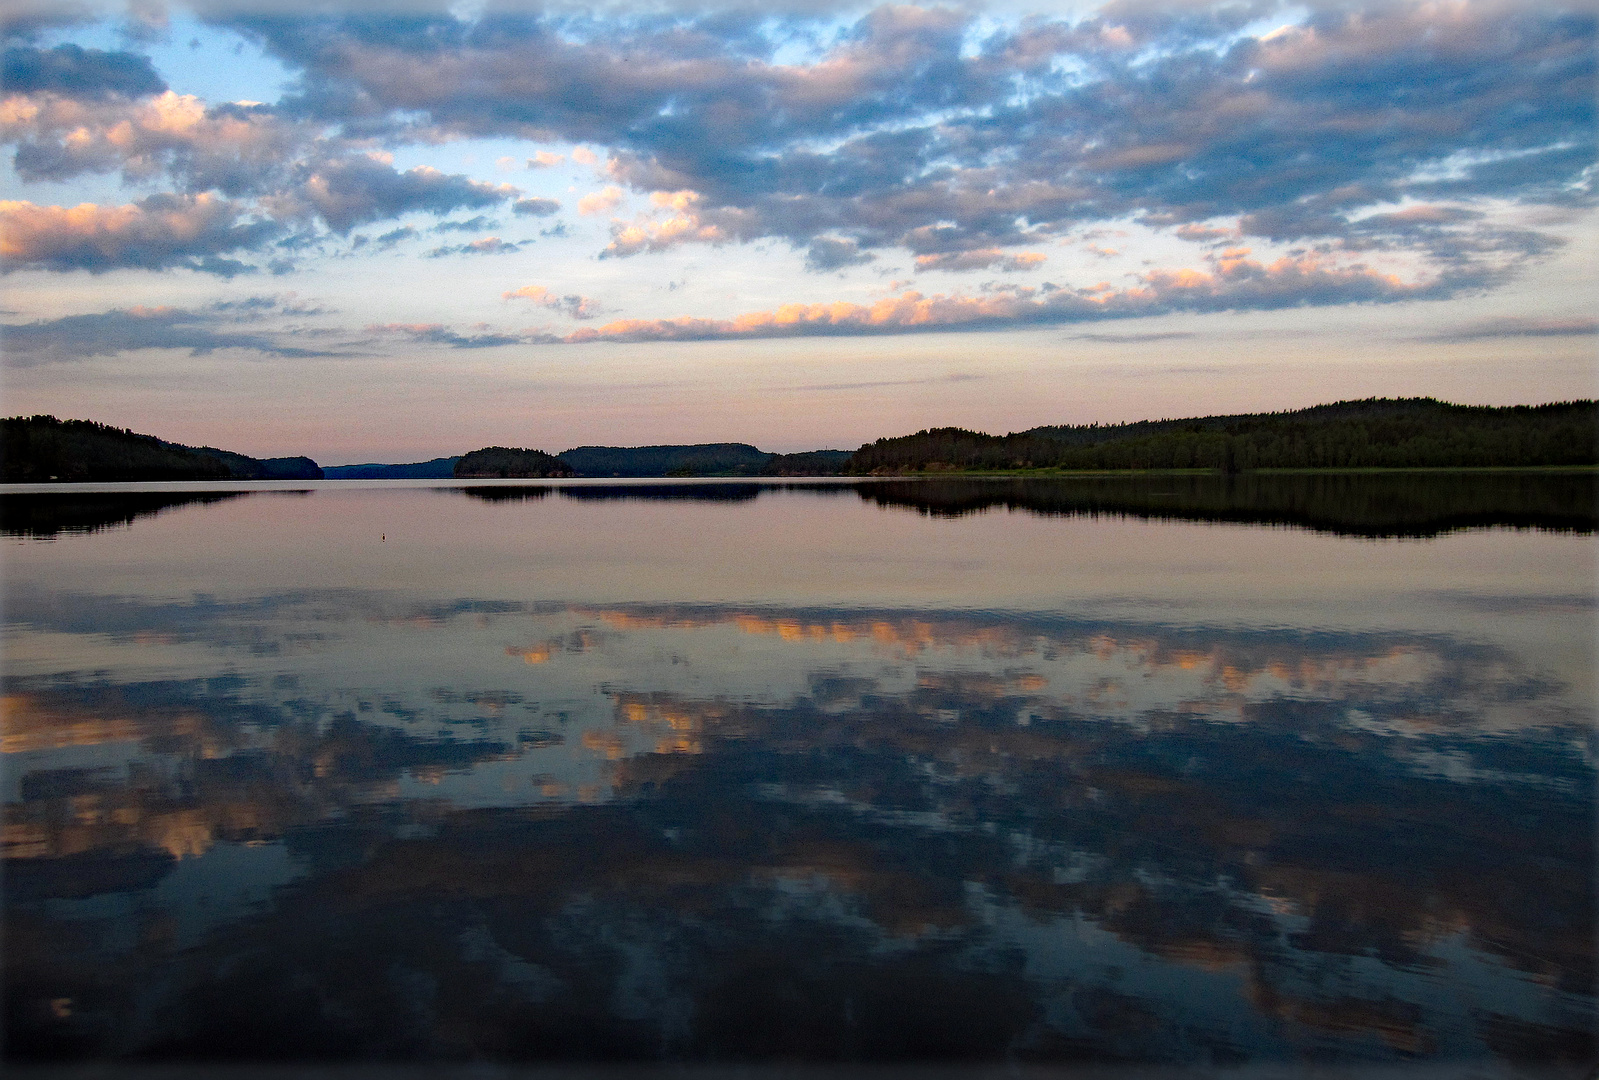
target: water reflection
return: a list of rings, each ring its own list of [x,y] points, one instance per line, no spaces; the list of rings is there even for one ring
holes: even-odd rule
[[[853,494],[870,503],[941,517],[958,517],[994,509],[1018,510],[1046,516],[1113,516],[1155,520],[1287,525],[1344,535],[1375,537],[1430,537],[1456,530],[1505,526],[1580,533],[1599,531],[1599,475],[1591,471],[1418,472],[1414,473],[1090,475],[1053,479],[1006,479],[984,478],[889,480],[495,484],[448,488],[485,503],[519,503],[543,500],[558,492],[562,498],[587,502],[638,501],[745,503],[766,495],[837,496]],[[61,533],[96,531],[184,505],[241,498],[245,491],[131,492],[52,491],[11,494],[0,505],[0,533],[45,539]]]
[[[8,494],[0,502],[0,534],[50,539],[60,534],[88,533],[130,524],[139,518],[154,515],[173,508],[195,504],[204,505],[241,497],[245,492],[221,492],[194,491],[163,493],[134,492],[118,493],[90,492],[68,492]]]
[[[1383,473],[1104,475],[1049,479],[923,479],[788,483],[612,484],[464,489],[467,495],[492,502],[544,497],[556,489],[566,498],[585,500],[677,500],[707,502],[742,502],[778,492],[823,496],[853,493],[875,505],[908,509],[940,517],[957,517],[993,509],[1019,510],[1047,516],[1115,516],[1155,520],[1287,525],[1350,536],[1424,538],[1462,529],[1502,526],[1582,533],[1599,530],[1599,475],[1590,471],[1418,472]]]
[[[508,597],[486,578],[478,595],[439,598],[408,589],[259,589],[240,595],[173,595],[118,566],[119,549],[82,547],[73,586],[8,571],[5,781],[7,1054],[15,1058],[861,1061],[1334,1062],[1584,1061],[1594,1053],[1594,733],[1589,692],[1561,658],[1514,630],[1524,618],[1587,641],[1595,608],[1587,591],[1457,596],[1415,626],[1333,625],[1309,610],[1295,626],[1049,611],[721,601],[638,603]],[[799,496],[740,508],[786,515],[809,505]]]
[[[1599,527],[1599,474],[1589,471],[1557,472],[1437,472],[1125,476],[1080,477],[1054,480],[937,480],[862,485],[860,495],[885,505],[911,507],[936,515],[955,516],[997,507],[1054,515],[1122,515],[1150,519],[1289,525],[1346,535],[1377,537],[1428,537],[1463,528],[1504,526],[1588,533]]]

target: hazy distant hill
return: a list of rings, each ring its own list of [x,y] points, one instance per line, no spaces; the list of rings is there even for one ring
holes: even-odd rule
[[[1266,468],[1470,467],[1581,466],[1599,464],[1599,402],[1582,401],[1533,406],[1488,407],[1454,405],[1427,398],[1340,402],[1291,412],[1137,422],[1128,424],[1044,427],[998,437],[956,428],[931,429],[862,446],[851,458],[845,471],[855,474],[1051,468],[1096,470],[1202,468],[1230,472]]]
[[[319,479],[323,473],[314,461],[305,457],[258,459],[209,447],[194,448],[167,442],[155,437],[84,420],[61,420],[49,415],[0,419],[0,480],[9,483],[42,482],[96,482],[247,479]]]
[[[464,455],[455,463],[453,475],[458,478],[486,479],[495,478],[543,478],[570,476],[574,473],[570,466],[556,457],[535,449],[496,447],[487,447]]]
[[[327,479],[447,479],[455,476],[454,468],[461,455],[432,459],[428,461],[405,464],[360,464],[356,465],[323,467],[323,476]]]
[[[567,450],[557,456],[579,476],[594,477],[727,476],[758,476],[772,455],[747,444],[734,443],[687,445],[664,445],[637,447],[585,446]]]

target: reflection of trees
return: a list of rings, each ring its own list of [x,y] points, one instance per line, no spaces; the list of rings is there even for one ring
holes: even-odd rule
[[[63,533],[90,533],[132,523],[139,518],[158,514],[168,509],[192,504],[207,505],[239,498],[248,492],[137,493],[96,494],[72,492],[7,494],[0,502],[0,533],[16,536],[51,538]]]
[[[630,484],[576,485],[561,487],[561,493],[564,498],[580,501],[628,501],[749,502],[774,486],[757,483],[734,483],[723,482],[692,484]]]
[[[469,497],[487,502],[523,502],[536,501],[547,498],[554,489],[549,486],[518,485],[514,486],[477,486],[461,488],[461,492]]]
[[[1129,516],[1143,519],[1286,525],[1345,535],[1373,537],[1429,537],[1465,528],[1507,527],[1590,533],[1599,528],[1599,475],[1592,472],[1471,472],[1441,470],[1428,472],[1359,473],[1110,475],[1051,478],[978,478],[850,481],[816,484],[733,482],[690,484],[618,484],[523,488],[467,488],[468,496],[494,501],[540,498],[557,489],[567,499],[588,501],[643,500],[746,503],[771,490],[811,496],[836,496],[852,491],[865,501],[942,517],[956,517],[996,508],[1022,510],[1045,516]]]
[[[938,479],[861,484],[860,498],[938,516],[958,516],[995,508],[1018,509],[1049,516],[1127,516],[1147,519],[1291,525],[1346,535],[1377,537],[1427,537],[1464,528],[1503,526],[1589,533],[1599,527],[1599,475],[1592,472],[1550,473],[1529,472],[1479,473],[1441,471],[1379,474],[1338,473],[1079,477],[1066,479]]]

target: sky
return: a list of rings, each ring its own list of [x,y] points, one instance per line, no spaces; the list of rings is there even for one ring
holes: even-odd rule
[[[1544,2],[1191,2],[723,5],[261,2],[6,2],[0,120],[0,308],[4,412],[80,418],[261,456],[308,454],[324,465],[425,459],[494,444],[540,448],[743,440],[770,451],[840,448],[943,424],[1001,433],[1041,425],[1286,409],[1346,398],[1423,395],[1483,405],[1599,397],[1594,4]]]

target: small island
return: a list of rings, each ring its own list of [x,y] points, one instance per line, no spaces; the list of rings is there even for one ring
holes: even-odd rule
[[[513,448],[495,446],[474,451],[463,456],[454,464],[453,477],[465,479],[492,479],[569,477],[575,474],[571,466],[556,457],[535,449]]]

